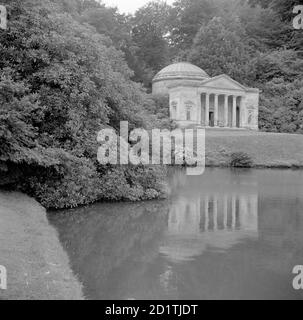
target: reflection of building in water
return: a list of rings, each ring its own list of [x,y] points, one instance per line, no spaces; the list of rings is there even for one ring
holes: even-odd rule
[[[223,195],[207,195],[202,198],[197,197],[193,199],[180,197],[172,206],[169,216],[167,236],[165,242],[160,251],[164,254],[175,260],[186,260],[202,254],[209,246],[221,250],[226,250],[243,240],[248,238],[253,239],[258,237],[258,198],[257,194],[247,194],[243,195],[229,194]]]

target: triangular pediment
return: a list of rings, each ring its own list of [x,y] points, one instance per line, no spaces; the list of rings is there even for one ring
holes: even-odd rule
[[[242,85],[228,76],[224,74],[209,79],[203,82],[202,84],[204,87],[208,87],[221,89],[238,90],[245,91],[246,89],[246,87]]]

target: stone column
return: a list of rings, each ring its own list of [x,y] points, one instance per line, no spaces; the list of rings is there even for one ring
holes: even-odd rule
[[[227,127],[228,127],[228,95],[225,95],[224,98],[224,126]]]
[[[236,227],[236,197],[234,196],[232,196],[232,229],[235,229]]]
[[[245,126],[247,122],[246,118],[247,116],[246,117],[245,102],[245,96],[243,96],[241,97],[240,114],[240,127],[245,127]]]
[[[241,229],[243,225],[244,227],[244,224],[247,218],[248,212],[246,196],[241,195],[239,201],[239,213],[240,211],[239,220],[238,222],[240,227]]]
[[[213,204],[213,211],[214,209],[213,215],[214,227],[214,231],[217,231],[218,227],[218,204],[217,199],[218,198],[214,197]]]
[[[223,210],[224,216],[224,230],[227,230],[228,226],[227,228],[228,220],[228,200],[227,196],[224,196],[224,206]]]
[[[218,125],[218,97],[219,99],[218,94],[215,94],[214,99],[214,126],[217,127]]]
[[[236,126],[236,118],[237,108],[236,101],[237,97],[235,96],[233,96],[233,103],[232,118],[232,127],[235,128]]]
[[[205,109],[205,126],[209,126],[209,111],[210,97],[209,93],[206,93]]]
[[[198,91],[197,93],[197,110],[196,108],[197,115],[196,113],[197,117],[196,116],[197,121],[196,119],[198,125],[201,125],[202,121],[202,120],[201,116],[202,112],[201,96]]]
[[[205,213],[205,225],[204,227],[205,231],[208,231],[209,227],[209,199],[207,195],[205,198],[205,209],[204,207]]]

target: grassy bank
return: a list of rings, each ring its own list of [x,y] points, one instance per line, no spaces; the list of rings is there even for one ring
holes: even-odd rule
[[[6,267],[8,275],[8,286],[7,290],[0,290],[0,300],[13,299],[82,299],[82,293],[81,286],[70,270],[68,258],[60,244],[55,229],[49,225],[46,216],[46,210],[34,200],[20,193],[16,193],[0,192],[0,264]]]
[[[224,166],[229,165],[231,152],[243,152],[247,154],[252,158],[254,167],[283,167],[287,168],[292,167],[303,167],[303,135],[292,134],[270,133],[236,130],[211,129],[206,131],[206,164],[209,166]]]

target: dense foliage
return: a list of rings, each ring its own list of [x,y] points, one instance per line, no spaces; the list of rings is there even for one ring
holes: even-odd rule
[[[97,134],[105,125],[118,128],[120,120],[127,120],[131,127],[144,127],[148,118],[142,107],[147,98],[140,86],[130,80],[132,73],[123,59],[123,54],[114,47],[110,39],[96,32],[94,28],[80,23],[70,15],[63,12],[59,2],[30,0],[24,1],[5,1],[9,11],[9,29],[0,32],[0,64],[1,68],[0,95],[1,104],[0,115],[0,165],[1,183],[23,190],[39,199],[45,206],[58,208],[90,203],[97,200],[130,200],[153,199],[163,194],[162,175],[159,168],[103,167],[99,166],[97,160]]]
[[[266,131],[297,133],[302,133],[302,85],[303,71],[302,67],[303,59],[302,49],[303,43],[303,30],[294,30],[292,21],[295,16],[292,12],[295,5],[303,3],[299,0],[177,0],[170,7],[161,1],[153,1],[135,13],[134,21],[140,21],[141,26],[151,26],[155,28],[141,28],[142,37],[135,36],[132,41],[140,47],[137,52],[141,61],[148,64],[148,73],[143,71],[137,79],[144,78],[144,82],[149,88],[152,77],[168,57],[171,62],[178,60],[187,60],[203,68],[212,76],[225,73],[244,84],[261,89],[260,118],[260,129]],[[150,50],[150,44],[146,45],[138,39],[149,39],[156,29],[158,37],[162,35],[162,39],[153,43],[153,50]],[[130,19],[130,28],[137,28]]]
[[[240,168],[251,168],[253,165],[253,161],[249,155],[243,152],[234,152],[236,153],[232,153],[230,157],[230,165],[231,167]]]
[[[292,22],[294,16],[293,7],[298,4],[303,4],[300,0],[177,0],[170,6],[164,1],[151,1],[146,5],[136,11],[134,15],[124,15],[93,0],[62,0],[69,13],[73,12],[76,19],[87,22],[96,28],[99,33],[108,35],[117,49],[121,49],[128,65],[134,72],[132,79],[143,84],[150,91],[152,77],[163,67],[172,62],[180,60],[187,60],[203,68],[212,76],[225,73],[244,84],[261,89],[260,124],[260,129],[266,131],[297,133],[302,133],[301,123],[302,111],[301,107],[302,93],[299,88],[303,73],[302,65],[303,59],[302,49],[303,43],[303,30],[294,30]]]
[[[173,128],[174,124],[169,119],[167,97],[156,97],[145,93],[151,90],[151,79],[161,68],[174,61],[183,60],[190,61],[204,69],[212,76],[225,73],[244,84],[261,89],[259,124],[261,130],[278,132],[303,133],[303,56],[302,52],[303,30],[294,30],[292,8],[301,0],[177,0],[171,6],[162,1],[151,1],[132,15],[121,14],[116,8],[110,8],[96,0],[3,0],[9,11],[9,28],[0,32],[0,184],[25,191],[39,199],[45,206],[60,208],[90,203],[99,200],[136,200],[157,198],[163,194],[162,168],[100,166],[96,158],[98,145],[96,139],[98,131],[108,126],[118,129],[120,120],[129,121],[131,130],[136,127],[153,128]]]

